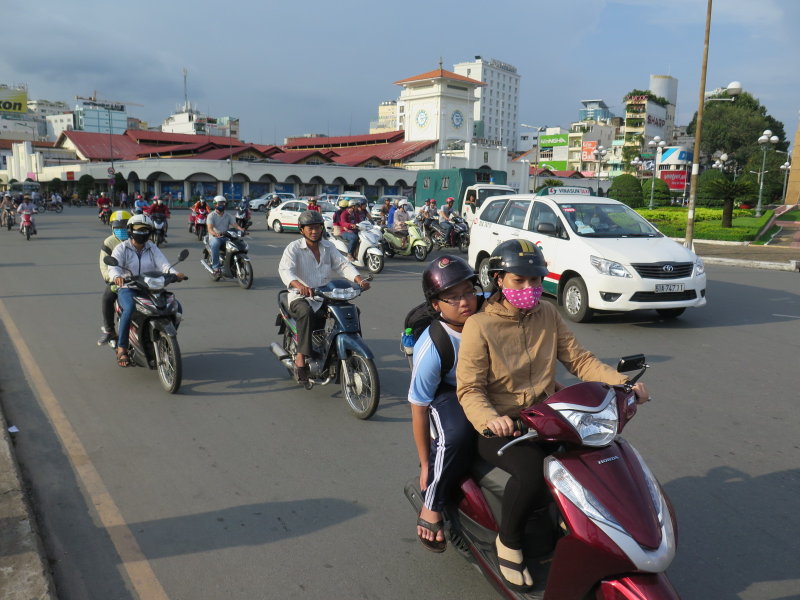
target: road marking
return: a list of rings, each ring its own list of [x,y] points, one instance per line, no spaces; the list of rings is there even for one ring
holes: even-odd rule
[[[169,600],[167,595],[146,558],[90,459],[76,432],[64,413],[56,397],[11,317],[4,303],[0,299],[0,315],[25,371],[28,379],[57,434],[69,458],[71,464],[117,552],[130,582],[139,598],[143,600]]]
[[[796,315],[786,315],[778,314],[774,314],[771,316],[778,317],[782,317],[796,319],[800,319],[800,316]]]

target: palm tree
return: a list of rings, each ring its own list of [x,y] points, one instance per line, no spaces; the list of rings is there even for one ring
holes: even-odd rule
[[[719,199],[723,201],[723,210],[721,228],[732,228],[732,216],[735,200],[752,193],[752,186],[749,180],[741,178],[735,181],[731,180],[726,177],[713,180],[708,183],[708,190]]]

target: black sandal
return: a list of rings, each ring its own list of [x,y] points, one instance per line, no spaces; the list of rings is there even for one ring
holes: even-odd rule
[[[119,367],[130,367],[130,358],[126,349],[119,348],[116,354],[117,362]]]
[[[445,551],[447,544],[446,540],[436,541],[438,540],[429,540],[423,537],[418,534],[418,538],[425,548],[436,553],[441,553]],[[435,523],[431,523],[419,517],[417,521],[417,525],[422,527],[433,533],[435,535],[443,529],[441,521]]]
[[[500,567],[519,573],[523,582],[525,581],[524,573],[527,569],[527,567],[524,563],[518,563],[504,559],[498,556],[498,563]],[[504,584],[512,590],[522,593],[528,592],[534,589],[534,585],[516,584],[509,581],[503,573],[502,569],[498,569],[499,573],[503,580]]]

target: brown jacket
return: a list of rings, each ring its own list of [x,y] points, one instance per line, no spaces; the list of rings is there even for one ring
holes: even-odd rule
[[[482,311],[470,317],[464,325],[457,364],[457,395],[467,417],[478,432],[483,432],[489,420],[506,415],[515,418],[521,409],[542,401],[555,392],[556,360],[560,361],[573,374],[583,380],[617,384],[626,382],[627,378],[599,360],[580,345],[559,314],[555,306],[545,301],[530,311],[520,311],[504,303],[496,293],[485,304]]]

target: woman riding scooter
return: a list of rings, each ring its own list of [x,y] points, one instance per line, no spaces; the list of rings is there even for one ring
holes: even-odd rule
[[[543,476],[543,462],[546,453],[537,442],[527,440],[507,449],[501,457],[497,455],[498,450],[519,434],[514,432],[514,421],[520,410],[542,401],[556,391],[555,367],[558,360],[571,373],[582,379],[615,385],[628,382],[626,377],[598,360],[592,353],[581,347],[553,304],[539,302],[542,292],[542,279],[548,272],[545,258],[538,247],[524,240],[510,240],[501,244],[493,251],[489,260],[489,271],[499,289],[484,305],[483,311],[470,318],[464,326],[457,367],[457,395],[466,415],[479,434],[477,451],[483,459],[511,474],[503,496],[502,515],[496,547],[501,574],[510,588],[522,592],[532,590],[533,581],[524,561],[522,550],[525,523],[532,511],[547,505],[548,495]],[[643,382],[632,386],[640,403],[650,397]]]

